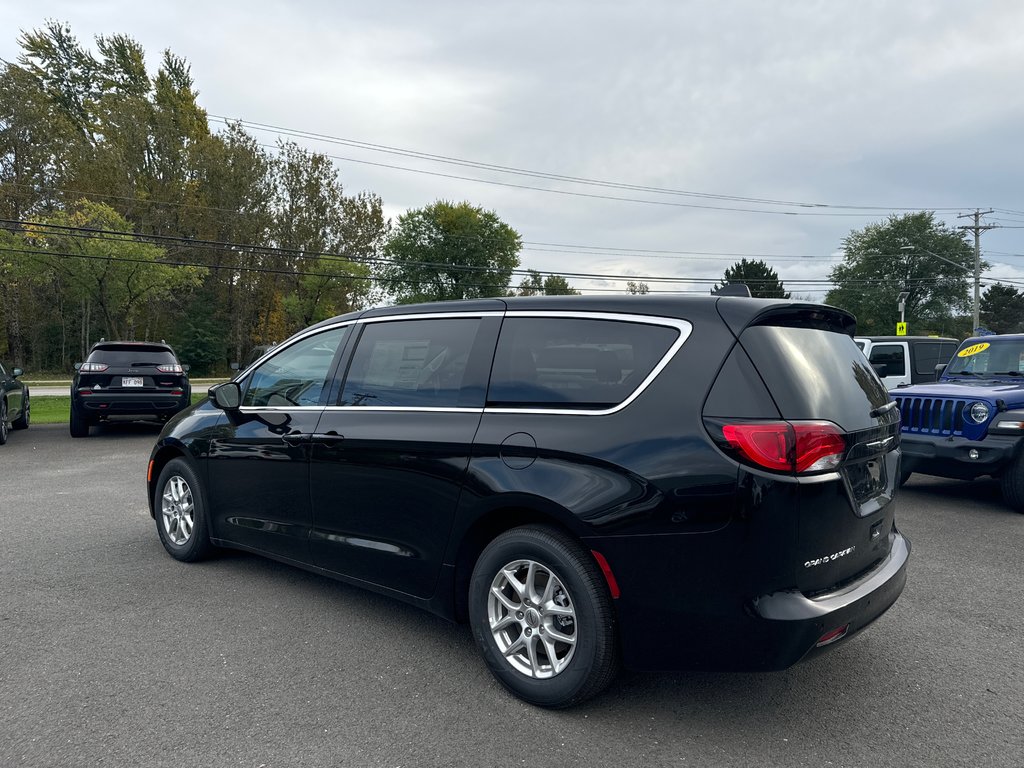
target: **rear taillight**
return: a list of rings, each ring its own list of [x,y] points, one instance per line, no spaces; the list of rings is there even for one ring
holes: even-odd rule
[[[109,366],[103,363],[89,362],[85,362],[79,367],[80,372],[93,373],[102,372],[107,370]]]
[[[834,423],[823,421],[767,421],[763,422],[728,423],[721,425],[721,432],[726,443],[744,459],[758,466],[775,471],[806,473],[835,469],[841,462],[846,449],[846,440],[843,432]]]
[[[165,364],[157,366],[157,370],[164,373],[171,373],[182,374],[184,371],[183,367],[179,364]]]

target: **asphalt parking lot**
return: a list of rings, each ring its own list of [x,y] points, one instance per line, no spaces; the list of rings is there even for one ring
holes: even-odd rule
[[[901,600],[867,632],[819,658],[777,674],[623,674],[606,694],[579,708],[559,713],[535,709],[510,697],[489,677],[467,631],[405,605],[254,556],[230,553],[200,565],[179,564],[164,553],[146,509],[143,475],[156,430],[132,426],[104,429],[87,440],[71,440],[64,424],[15,432],[0,454],[0,764],[6,766],[700,766],[1013,766],[1024,765],[1024,624],[1022,620],[1024,516],[1005,510],[993,482],[968,484],[914,477],[902,493],[898,521],[915,546],[909,584]]]

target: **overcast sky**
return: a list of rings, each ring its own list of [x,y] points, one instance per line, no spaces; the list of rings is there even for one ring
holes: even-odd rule
[[[150,3],[90,0],[68,2],[0,0],[0,57],[17,58],[17,31],[39,28],[48,17],[69,22],[80,40],[90,45],[97,34],[126,33],[144,45],[152,69],[165,47],[190,61],[203,108],[218,115],[398,149],[541,173],[684,192],[846,207],[812,208],[663,193],[492,171],[307,139],[298,143],[336,157],[347,193],[369,190],[381,196],[390,217],[441,199],[465,201],[493,210],[523,236],[522,266],[562,273],[717,278],[742,255],[767,260],[796,295],[823,297],[826,277],[846,234],[901,208],[936,210],[950,225],[969,223],[956,214],[996,208],[985,222],[1006,226],[983,234],[982,247],[994,277],[1024,279],[1024,3],[1012,1],[701,2],[451,2],[196,2]],[[653,289],[708,290],[706,285],[648,281]],[[622,283],[568,278],[576,288],[622,287]],[[278,134],[248,129],[271,145]]]

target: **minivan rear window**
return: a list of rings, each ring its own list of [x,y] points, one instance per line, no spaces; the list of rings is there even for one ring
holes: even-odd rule
[[[487,401],[489,405],[508,407],[572,407],[595,408],[612,407],[622,402],[637,388],[669,350],[680,332],[675,328],[650,324],[602,319],[551,317],[506,317],[502,325],[495,355]]]
[[[783,418],[796,420],[809,419],[828,419],[849,432],[877,425],[870,411],[889,402],[890,397],[865,357],[850,337],[840,333],[800,327],[757,326],[748,328],[741,333],[740,341],[761,375],[776,403]]]

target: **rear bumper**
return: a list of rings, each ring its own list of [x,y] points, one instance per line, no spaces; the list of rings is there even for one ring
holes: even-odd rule
[[[74,404],[90,418],[100,418],[118,416],[140,416],[165,417],[173,415],[188,406],[190,402],[190,394],[187,390],[184,395],[173,395],[156,392],[97,392],[86,396],[76,395],[73,399]]]
[[[956,437],[945,437],[908,433],[903,433],[901,437],[904,470],[942,477],[970,480],[985,475],[997,475],[1012,461],[1022,437],[1010,435],[989,435],[983,440],[977,441]],[[970,456],[971,449],[977,451],[978,458],[973,460]]]
[[[889,555],[854,582],[835,592],[809,597],[798,591],[781,591],[749,599],[732,593],[730,586],[709,580],[692,593],[687,605],[673,599],[651,583],[633,600],[623,584],[623,597],[617,602],[624,663],[630,669],[660,670],[772,671],[785,669],[810,656],[837,646],[876,620],[895,603],[905,587],[911,543],[894,529]],[[815,644],[828,632],[849,625],[841,640],[819,648]]]
[[[816,655],[835,644],[817,647],[817,642],[825,633],[844,627],[849,627],[841,639],[849,638],[872,623],[893,605],[904,589],[911,547],[909,540],[897,532],[888,556],[870,572],[857,581],[837,591],[810,598],[797,591],[778,592],[755,599],[752,604],[753,612],[764,624],[769,636],[775,639],[777,650],[775,662],[770,668],[783,669],[807,657]]]

